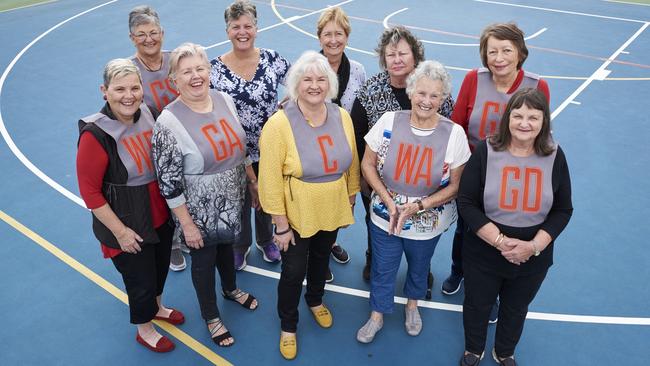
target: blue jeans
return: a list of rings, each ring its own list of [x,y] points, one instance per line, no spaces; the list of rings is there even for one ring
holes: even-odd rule
[[[427,288],[427,279],[430,266],[430,262],[441,235],[428,240],[415,240],[402,238],[388,233],[371,222],[370,227],[372,254],[370,304],[372,310],[384,314],[393,312],[396,277],[403,253],[405,254],[408,266],[404,290],[405,296],[410,299],[424,299]]]

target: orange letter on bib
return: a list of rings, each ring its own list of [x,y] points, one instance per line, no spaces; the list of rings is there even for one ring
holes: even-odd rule
[[[502,171],[501,187],[499,205],[501,209],[508,210],[516,210],[519,190],[515,188],[513,188],[507,193],[509,179],[509,175],[514,175],[513,178],[515,181],[520,179],[520,168],[511,166],[505,166]],[[510,203],[507,203],[507,197],[506,197],[509,192],[510,194]]]
[[[144,169],[142,161],[144,161],[147,167],[150,171],[153,171],[153,166],[150,158],[151,148],[151,142],[147,138],[147,134],[151,137],[151,130],[139,135],[129,136],[122,139],[121,141],[136,164],[138,170],[138,174],[142,174]]]
[[[216,160],[219,161],[226,159],[229,155],[222,137],[218,142],[214,140],[211,135],[210,132],[214,134],[218,134],[219,132],[215,124],[211,123],[202,127],[201,130],[210,143]]]
[[[331,136],[327,135],[320,135],[317,140],[320,147],[322,157],[324,173],[328,174],[336,172],[338,169],[338,160],[333,160],[330,167],[329,162],[327,155],[325,143],[331,147],[333,143]]]
[[[495,133],[496,131],[498,121],[494,120],[488,120],[490,109],[492,109],[494,113],[499,114],[500,106],[497,102],[488,101],[484,103],[482,116],[481,119],[479,131],[479,136],[481,140],[485,140],[487,136]]]
[[[542,185],[543,177],[543,173],[541,169],[537,168],[528,168],[528,166],[525,170],[525,182],[524,187],[523,210],[525,212],[535,212],[539,211],[541,207]],[[531,176],[535,175],[534,176],[535,192],[534,197],[534,201],[531,207],[529,204],[529,196],[531,181]]]

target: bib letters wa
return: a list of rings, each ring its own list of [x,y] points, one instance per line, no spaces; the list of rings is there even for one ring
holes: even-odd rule
[[[441,117],[436,128],[430,135],[418,136],[412,132],[410,122],[411,111],[397,111],[394,118],[390,142],[382,173],[384,182],[388,188],[400,194],[415,197],[427,196],[438,190],[442,180],[444,160],[453,125],[448,119]]]
[[[501,224],[516,227],[528,227],[540,224],[544,221],[553,204],[552,175],[553,164],[555,160],[556,150],[549,156],[543,156],[533,155],[525,158],[512,156],[508,151],[494,151],[492,147],[488,142],[487,146],[488,152],[486,177],[484,193],[484,204],[486,216],[492,220]]]
[[[469,120],[469,142],[471,146],[475,146],[487,137],[496,133],[497,127],[505,109],[506,105],[512,94],[502,93],[498,91],[492,79],[490,71],[485,68],[480,68],[477,73],[477,87],[474,105]],[[517,90],[524,88],[536,88],[539,80],[539,76],[524,71],[524,76],[520,85]]]
[[[339,107],[331,103],[326,103],[327,111],[327,119],[321,126],[313,127],[309,125],[295,102],[290,101],[284,104],[283,110],[289,121],[297,149],[303,173],[300,180],[312,183],[320,183],[338,180],[345,171],[350,167],[352,160],[352,153],[342,123]]]
[[[208,113],[198,113],[191,110],[179,100],[173,102],[167,108],[182,124],[196,145],[204,160],[204,174],[215,174],[232,168],[240,164],[246,156],[246,138],[244,130],[229,108],[223,95],[216,91],[210,89],[209,93],[213,103],[213,111]]]
[[[131,125],[127,125],[118,121],[112,119],[102,114],[96,114],[84,122],[92,122],[115,140],[119,157],[128,172],[127,186],[137,186],[147,184],[155,180],[154,170],[151,151],[151,139],[154,120],[152,114],[143,103],[140,107],[141,114],[137,122]]]

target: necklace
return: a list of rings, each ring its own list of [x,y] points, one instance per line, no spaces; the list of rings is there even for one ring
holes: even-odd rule
[[[158,68],[155,69],[149,66],[140,56],[136,55],[136,57],[143,65],[148,71],[153,72],[160,71],[162,67],[163,62],[163,58],[161,56],[160,59],[160,63],[158,67]]]

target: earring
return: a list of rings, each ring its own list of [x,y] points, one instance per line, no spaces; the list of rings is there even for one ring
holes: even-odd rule
[[[103,95],[103,98],[106,102],[107,100],[107,99],[106,95]]]

